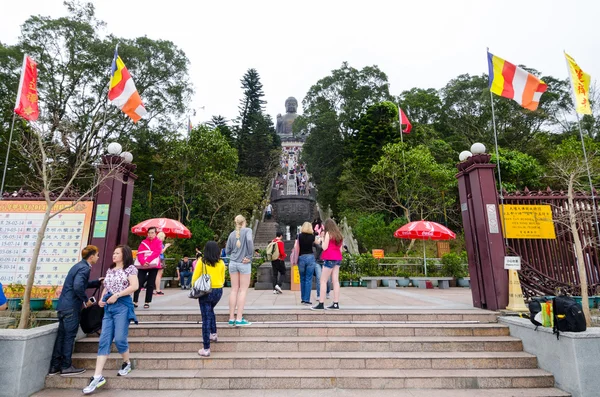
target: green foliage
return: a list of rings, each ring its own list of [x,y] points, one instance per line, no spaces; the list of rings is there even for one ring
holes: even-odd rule
[[[380,249],[385,249],[396,242],[395,241],[393,234],[397,229],[406,223],[406,218],[398,218],[387,224],[383,213],[376,213],[360,217],[353,228],[354,234],[361,247],[368,251],[379,248]]]
[[[398,121],[398,112],[397,105],[389,101],[385,101],[369,107],[364,115],[357,122],[359,129],[352,145],[353,161],[352,163],[356,172],[363,176],[367,177],[372,166],[377,163],[382,153],[382,149],[386,144],[393,143],[400,141]]]
[[[468,271],[464,256],[453,253],[448,253],[442,256],[441,261],[442,265],[441,274],[446,277],[451,277],[460,278],[468,276]]]
[[[537,160],[531,156],[520,151],[501,148],[499,149],[500,159],[500,165],[502,173],[502,180],[504,189],[508,191],[522,190],[526,187],[532,189],[543,188],[540,176],[545,172]],[[494,152],[491,162],[496,164],[496,156]]]

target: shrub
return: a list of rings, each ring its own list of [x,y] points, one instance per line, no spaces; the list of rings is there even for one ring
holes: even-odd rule
[[[442,266],[441,273],[446,277],[452,277],[459,278],[466,277],[468,274],[467,267],[465,263],[463,255],[459,255],[455,253],[449,253],[442,256],[441,260]]]

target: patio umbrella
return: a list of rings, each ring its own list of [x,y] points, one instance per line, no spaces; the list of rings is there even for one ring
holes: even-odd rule
[[[173,238],[191,238],[192,235],[188,228],[178,221],[166,218],[156,218],[152,219],[146,220],[130,228],[132,233],[141,236],[146,236],[149,228],[152,227],[156,227],[158,232],[164,232],[166,237]]]
[[[425,276],[427,276],[426,254],[425,247],[425,240],[446,240],[455,239],[456,235],[446,227],[435,222],[422,220],[411,222],[401,227],[394,233],[394,237],[399,238],[423,240],[424,266]]]

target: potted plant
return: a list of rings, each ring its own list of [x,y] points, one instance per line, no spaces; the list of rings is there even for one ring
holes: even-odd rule
[[[468,287],[469,282],[463,279],[464,277],[468,276],[468,272],[464,263],[463,255],[459,255],[455,253],[449,253],[442,256],[441,260],[442,266],[441,272],[444,277],[454,277],[459,286],[465,287],[465,281]]]
[[[22,306],[22,298],[25,290],[25,286],[21,284],[10,284],[5,287],[5,295],[7,299],[8,309],[12,311],[16,311],[21,310]]]
[[[384,268],[380,273],[381,276],[386,277],[395,277],[395,273],[394,269],[390,268]],[[390,282],[395,283],[395,280],[381,280],[383,288],[384,287],[389,287],[389,284]]]
[[[350,286],[350,280],[351,276],[349,272],[345,271],[340,271],[339,275],[340,281],[340,283],[342,287],[346,287]]]
[[[403,277],[400,279],[396,280],[398,284],[398,286],[403,287],[408,287],[410,283],[410,279],[408,278],[409,274],[407,271],[400,269],[398,271],[397,269],[395,276],[398,277]]]

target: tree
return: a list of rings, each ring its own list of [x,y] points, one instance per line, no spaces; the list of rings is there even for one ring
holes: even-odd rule
[[[331,75],[323,78],[310,88],[303,101],[303,107],[305,111],[305,116],[309,119],[310,123],[314,122],[313,117],[322,112],[323,107],[330,109],[335,112],[340,131],[345,139],[356,131],[355,121],[370,106],[383,101],[390,100],[389,87],[386,74],[376,66],[366,66],[361,71],[351,67],[345,61],[339,69],[333,70]]]
[[[379,160],[384,146],[389,143],[394,143],[400,141],[400,135],[398,121],[398,110],[396,104],[386,101],[370,106],[367,111],[357,122],[359,129],[352,143],[353,161],[352,163],[358,173],[366,177],[370,171],[371,167]]]
[[[503,148],[499,148],[500,160],[500,165],[503,187],[507,191],[523,190],[524,188],[535,189],[544,187],[540,177],[544,174],[544,170],[536,159],[529,155],[516,150],[512,150]],[[496,164],[496,156],[494,152],[492,156],[491,162]]]
[[[241,80],[244,91],[244,96],[240,101],[240,115],[237,128],[237,146],[240,158],[238,169],[241,174],[260,178],[266,181],[276,162],[278,155],[272,152],[280,147],[280,141],[275,131],[272,119],[267,115],[263,114],[263,107],[266,102],[262,98],[264,94],[257,69],[249,69]]]
[[[235,141],[232,130],[227,119],[224,116],[218,115],[216,116],[212,116],[211,120],[207,124],[210,128],[216,129],[226,138],[230,146],[234,146]]]
[[[387,144],[383,149],[383,153],[379,161],[372,167],[370,179],[363,183],[354,179],[354,183],[347,183],[349,196],[348,201],[354,204],[357,208],[371,212],[387,212],[394,218],[403,217],[408,221],[419,219],[437,219],[443,217],[445,207],[451,207],[454,203],[452,195],[444,195],[439,193],[451,191],[456,187],[456,181],[454,175],[455,171],[436,162],[427,147],[419,146],[408,150],[405,143]]]
[[[10,54],[9,61],[0,63],[0,81],[14,79],[20,65],[23,53],[27,53],[38,62],[39,74],[39,92],[41,113],[50,131],[56,134],[73,169],[79,152],[87,141],[91,142],[89,149],[96,155],[102,152],[108,141],[146,126],[152,121],[165,127],[174,128],[183,114],[192,92],[187,70],[189,62],[183,51],[177,48],[172,42],[147,38],[123,39],[112,36],[101,38],[101,31],[106,25],[96,18],[94,7],[91,3],[79,4],[73,0],[64,3],[69,11],[69,16],[54,19],[42,16],[32,16],[23,23],[18,44],[11,46],[1,46],[0,52]],[[150,115],[147,119],[135,125],[119,110],[109,104],[107,96],[110,66],[116,44],[119,43],[119,53],[123,58]],[[83,134],[94,134],[90,139]],[[9,97],[13,99],[15,90]]]
[[[585,140],[585,144],[588,157],[588,163],[584,158],[581,144],[574,137],[562,143],[556,150],[551,165],[555,178],[567,186],[568,206],[568,215],[562,219],[557,219],[557,221],[565,223],[569,228],[573,237],[574,249],[577,260],[583,311],[587,326],[591,326],[591,318],[588,301],[588,285],[585,255],[579,232],[587,225],[595,224],[596,220],[593,211],[587,206],[577,205],[575,201],[576,191],[589,191],[588,169],[595,176],[600,170],[600,146],[589,138]],[[591,242],[588,238],[588,244],[598,245],[597,235]]]
[[[71,168],[71,162],[66,160],[64,147],[56,142],[52,130],[44,130],[34,127],[25,133],[22,142],[21,149],[26,155],[33,174],[24,175],[26,185],[30,187],[36,192],[40,192],[46,204],[46,210],[37,234],[35,245],[32,254],[26,286],[23,299],[23,307],[18,328],[23,329],[27,328],[29,320],[30,304],[30,299],[40,252],[48,224],[51,219],[66,210],[75,206],[83,199],[90,196],[95,188],[106,178],[111,176],[113,169],[109,170],[103,178],[97,178],[89,184],[90,186],[82,195],[75,190],[75,181],[79,178],[84,177],[98,159],[93,155],[91,150],[93,134],[85,134],[87,140],[83,142],[82,150],[77,153],[74,164],[75,168]],[[73,200],[66,204],[57,205],[64,199]],[[114,168],[114,163],[109,165]]]

